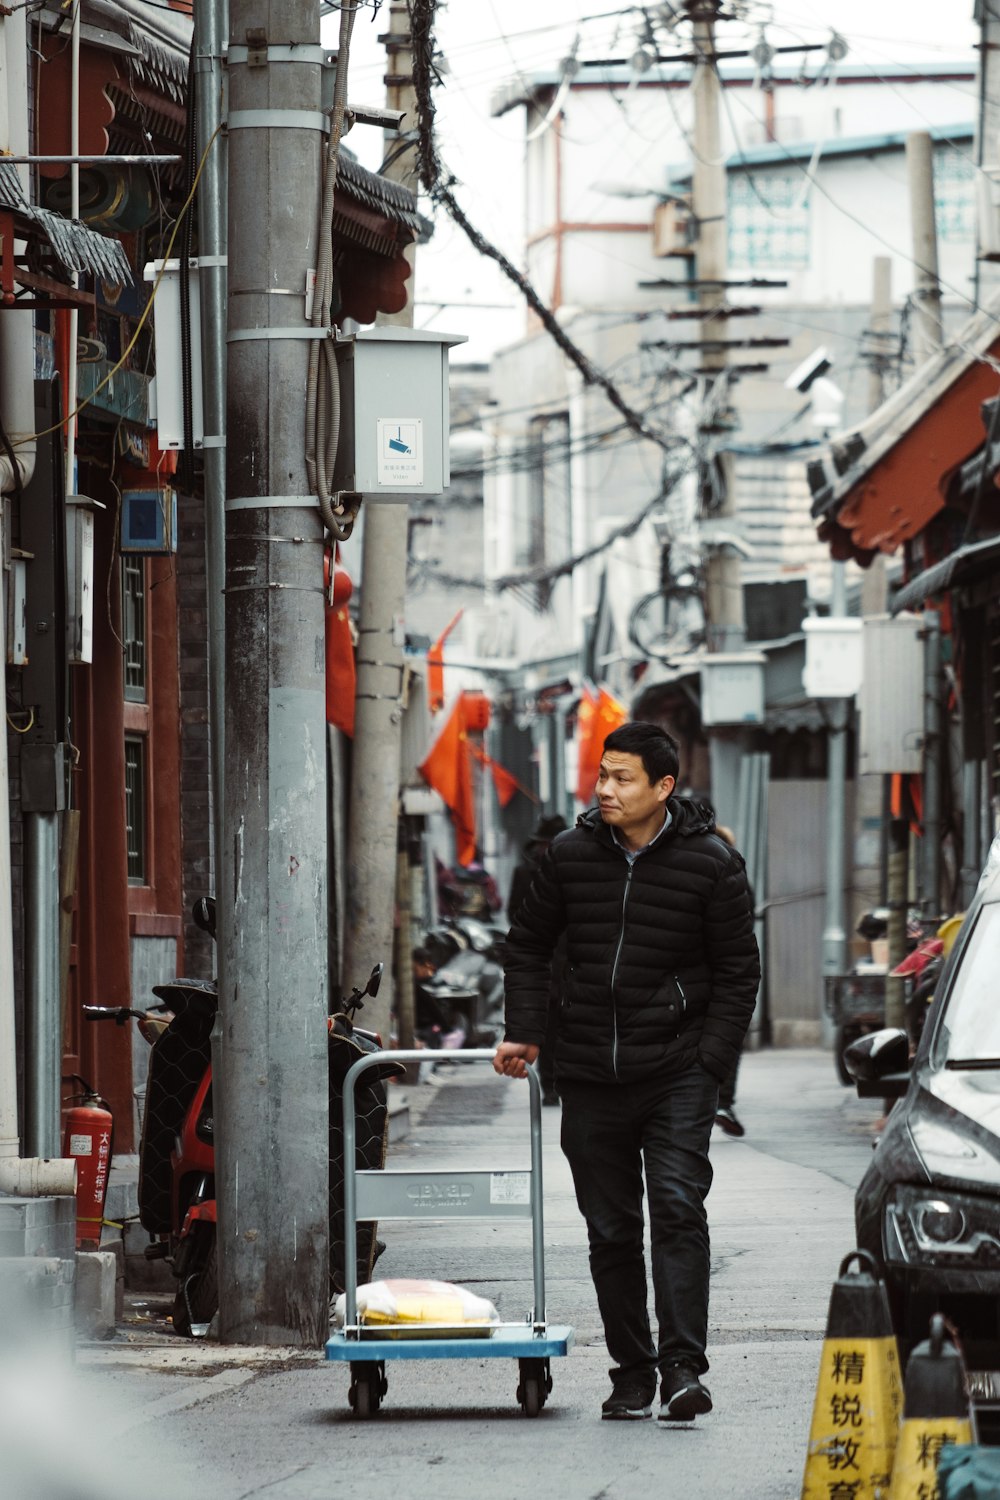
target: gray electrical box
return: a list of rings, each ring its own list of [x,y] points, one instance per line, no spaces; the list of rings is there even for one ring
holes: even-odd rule
[[[449,483],[449,348],[466,341],[465,336],[426,332],[390,325],[363,330],[336,343],[341,396],[340,440],[334,476],[335,490],[358,492],[369,498],[403,499],[408,496],[440,496]]]
[[[923,768],[924,724],[924,658],[923,619],[917,614],[904,613],[894,617],[886,615],[864,618],[862,629],[862,679],[859,699],[860,719],[859,772],[864,773],[919,773]]]

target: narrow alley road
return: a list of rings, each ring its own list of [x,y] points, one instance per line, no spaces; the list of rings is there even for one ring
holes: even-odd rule
[[[306,1356],[182,1345],[135,1325],[110,1345],[86,1345],[79,1357],[82,1399],[99,1401],[114,1434],[114,1450],[135,1495],[213,1496],[213,1500],[328,1500],[341,1495],[395,1495],[404,1500],[508,1500],[550,1495],[561,1500],[634,1500],[651,1492],[697,1500],[797,1500],[827,1303],[840,1258],[853,1246],[852,1191],[868,1160],[877,1107],[840,1088],[827,1053],[755,1053],[744,1060],[738,1108],[749,1129],[745,1140],[713,1139],[715,1184],[709,1201],[713,1249],[709,1384],[717,1410],[691,1426],[601,1423],[598,1410],[607,1390],[607,1363],[587,1268],[585,1238],[558,1143],[559,1111],[544,1110],[548,1316],[576,1328],[576,1346],[567,1360],[553,1361],[554,1391],[539,1420],[526,1420],[516,1407],[517,1364],[503,1360],[397,1363],[389,1367],[389,1394],[372,1422],[355,1421],[347,1406],[347,1370]],[[450,1069],[412,1094],[416,1111],[409,1138],[394,1150],[400,1163],[513,1167],[527,1163],[527,1091],[478,1067]],[[459,1222],[385,1225],[387,1250],[378,1270],[386,1276],[434,1276],[462,1282],[496,1301],[504,1318],[521,1317],[530,1305],[531,1271],[527,1226]]]

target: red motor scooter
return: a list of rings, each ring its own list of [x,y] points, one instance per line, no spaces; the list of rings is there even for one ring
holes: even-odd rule
[[[139,1156],[138,1215],[151,1240],[145,1252],[147,1259],[167,1259],[178,1284],[172,1315],[174,1330],[183,1336],[204,1336],[217,1308],[215,1165],[210,1038],[217,1008],[217,981],[177,978],[152,987],[159,1003],[145,1012],[124,1007],[83,1006],[85,1018],[124,1025],[134,1018],[143,1037],[151,1045]],[[215,938],[215,904],[211,897],[197,901],[193,913],[196,924]]]
[[[151,1237],[145,1252],[147,1259],[166,1259],[178,1283],[171,1317],[175,1332],[185,1337],[205,1337],[218,1306],[214,1125],[212,1099],[211,1035],[218,1003],[216,982],[178,978],[151,987],[160,1004],[145,1012],[123,1007],[83,1006],[87,1019],[124,1025],[134,1018],[144,1039],[151,1044],[139,1157],[138,1218]],[[353,1019],[365,996],[377,994],[383,965],[376,965],[364,990],[355,989],[338,1014],[328,1018],[331,1064],[330,1074],[331,1292],[342,1291],[342,1191],[343,1173],[339,1086],[350,1064],[360,1053],[381,1050],[381,1038],[354,1026]],[[363,1113],[359,1099],[359,1165],[378,1167],[384,1164],[385,1081],[402,1070],[387,1060],[385,1069],[374,1069]],[[358,1241],[361,1281],[368,1280],[378,1249],[373,1224]],[[215,938],[215,899],[204,896],[193,907],[195,924]]]

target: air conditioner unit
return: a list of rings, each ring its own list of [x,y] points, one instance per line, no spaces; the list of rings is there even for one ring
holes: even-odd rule
[[[174,553],[177,547],[177,516],[176,493],[172,488],[123,490],[122,495],[120,549],[124,553],[146,555],[159,555]]]

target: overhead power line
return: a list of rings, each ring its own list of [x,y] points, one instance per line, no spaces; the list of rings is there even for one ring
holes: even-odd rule
[[[412,35],[414,86],[417,97],[418,127],[418,158],[421,181],[430,198],[443,206],[477,251],[495,262],[504,274],[520,291],[550,336],[580,373],[586,385],[600,388],[635,434],[655,444],[665,452],[672,453],[678,446],[689,446],[687,439],[677,434],[667,434],[651,425],[624,397],[618,387],[604,372],[600,371],[569,336],[528,278],[516,268],[499,248],[487,239],[470,221],[451,190],[456,180],[444,167],[434,139],[432,84],[436,77],[433,30],[434,0],[408,0]]]

